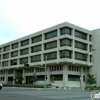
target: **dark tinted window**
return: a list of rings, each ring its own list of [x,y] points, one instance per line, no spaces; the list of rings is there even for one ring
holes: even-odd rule
[[[29,39],[28,39],[26,40],[25,40],[21,42],[21,46],[24,46],[29,45]]]
[[[57,36],[57,30],[55,31],[53,31],[45,34],[45,39],[47,39],[52,38]]]
[[[42,41],[42,35],[35,37],[32,38],[32,43],[33,43],[37,42]]]

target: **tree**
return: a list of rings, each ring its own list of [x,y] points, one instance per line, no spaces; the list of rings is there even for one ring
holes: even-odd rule
[[[95,79],[94,75],[88,74],[87,78],[87,82],[91,87],[92,84],[96,84],[96,77]]]
[[[22,80],[24,79],[21,73],[17,73],[15,76],[15,80],[14,78],[15,84],[22,84]]]
[[[37,76],[35,75],[33,75],[30,79],[31,83],[36,83],[38,80]]]

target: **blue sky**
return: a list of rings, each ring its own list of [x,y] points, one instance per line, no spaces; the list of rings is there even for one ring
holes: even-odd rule
[[[100,28],[100,8],[99,3],[100,5],[100,0],[0,0],[0,41],[0,45],[22,37],[30,34],[44,29],[52,26],[66,21],[82,27],[87,29],[91,30],[95,29]]]

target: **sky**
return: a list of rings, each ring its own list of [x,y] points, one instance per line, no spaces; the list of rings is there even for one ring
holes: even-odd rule
[[[89,30],[93,30],[99,28],[100,28],[100,0],[0,0],[0,45],[28,35],[42,30],[58,24],[60,23],[67,22],[71,23]]]

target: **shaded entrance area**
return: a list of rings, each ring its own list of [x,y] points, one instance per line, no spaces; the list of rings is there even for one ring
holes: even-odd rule
[[[13,77],[8,77],[8,83],[13,84]]]

